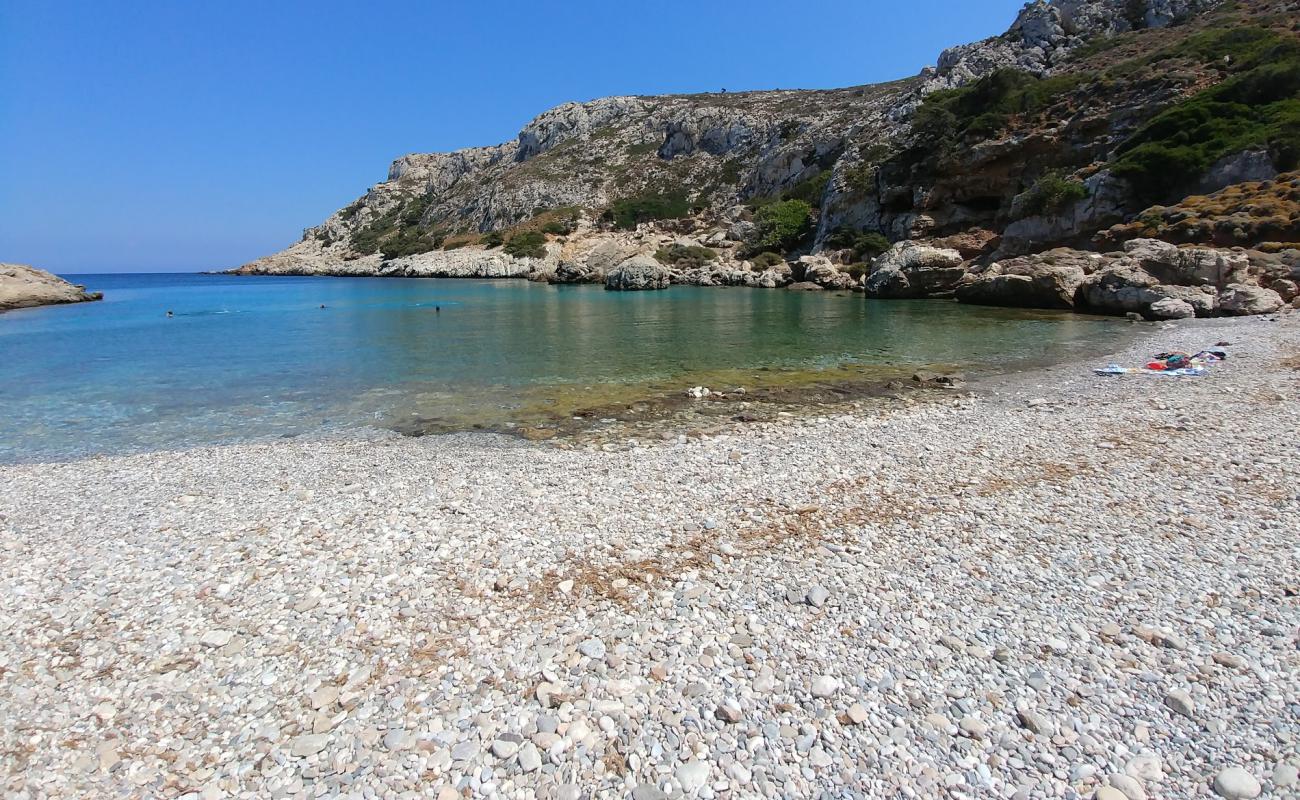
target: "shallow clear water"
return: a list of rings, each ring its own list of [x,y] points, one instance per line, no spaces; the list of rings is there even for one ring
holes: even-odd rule
[[[451,426],[495,426],[568,397],[636,392],[639,386],[688,385],[738,371],[803,369],[852,364],[880,367],[880,375],[928,364],[1019,365],[1105,348],[1124,337],[1127,326],[1109,319],[969,307],[941,301],[868,301],[857,295],[677,286],[663,292],[619,293],[592,286],[556,287],[520,281],[205,276],[191,274],[66,276],[106,295],[103,302],[14,311],[0,316],[0,461],[42,459],[225,442],[358,426],[382,426],[413,414]]]

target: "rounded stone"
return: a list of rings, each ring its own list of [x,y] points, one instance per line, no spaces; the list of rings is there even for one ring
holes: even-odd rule
[[[1262,790],[1261,784],[1254,776],[1241,767],[1231,767],[1223,770],[1217,775],[1214,781],[1214,790],[1219,796],[1233,800],[1250,800],[1259,796]]]

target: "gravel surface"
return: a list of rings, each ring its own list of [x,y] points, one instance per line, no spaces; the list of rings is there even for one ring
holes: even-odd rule
[[[1300,494],[1300,313],[1269,319],[1188,321],[1156,329],[1124,354],[979,383],[974,392],[891,412],[784,420],[699,439],[629,443],[621,451],[571,450],[487,436],[295,441],[0,468],[0,793],[9,798],[791,797],[1096,798],[1295,797],[1300,759]],[[1202,378],[1091,374],[1108,361],[1138,365],[1158,349],[1198,350],[1222,339],[1231,357]]]

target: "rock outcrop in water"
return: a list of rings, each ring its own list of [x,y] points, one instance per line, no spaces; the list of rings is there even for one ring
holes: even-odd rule
[[[20,308],[91,301],[102,299],[102,293],[85,291],[85,287],[72,284],[52,274],[27,265],[0,263],[0,312]]]
[[[1300,97],[1300,44],[1293,0],[1042,0],[1028,4],[1004,35],[948,50],[919,76],[885,84],[831,90],[609,98],[560,106],[535,118],[509,143],[448,153],[403,155],[380,183],[284,251],[241,267],[240,273],[529,278],[557,283],[603,283],[611,288],[640,287],[610,276],[647,272],[646,259],[656,260],[670,283],[774,288],[799,283],[889,297],[953,296],[972,302],[1118,312],[1134,305],[1151,314],[1151,286],[1178,286],[1160,276],[1111,270],[1103,280],[1085,267],[1111,263],[1125,240],[1140,238],[1248,251],[1241,285],[1270,290],[1270,282],[1296,280],[1267,265],[1300,239],[1296,167],[1300,167],[1294,104]],[[640,271],[622,268],[640,258]]]

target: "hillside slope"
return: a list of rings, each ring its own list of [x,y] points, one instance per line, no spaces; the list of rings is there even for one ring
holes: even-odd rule
[[[1134,230],[1130,224],[1153,206],[1247,182],[1268,181],[1300,161],[1300,41],[1295,0],[1042,0],[1027,5],[1005,35],[951,49],[916,77],[885,84],[828,90],[608,98],[556,107],[533,120],[509,143],[448,153],[406,155],[393,162],[387,179],[313,229],[291,248],[239,268],[244,273],[528,277],[556,282],[605,281],[618,289],[683,283],[782,286],[801,279],[829,288],[871,288],[866,278],[897,261],[878,262],[882,251],[903,241],[959,253],[962,266],[946,265],[943,280],[921,282],[926,291],[875,291],[880,296],[950,294],[959,282],[999,259],[1032,255],[1057,246],[1090,247],[1123,243],[1100,232]],[[1300,240],[1295,217],[1285,211],[1268,230],[1282,243]],[[634,256],[643,259],[631,284],[610,274]],[[1254,263],[1248,278],[1285,273],[1274,262]],[[1199,241],[1181,232],[1179,242],[1223,245],[1222,234]],[[1231,244],[1258,247],[1248,234]]]

